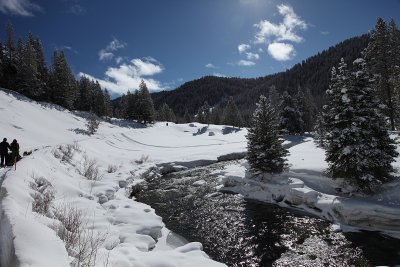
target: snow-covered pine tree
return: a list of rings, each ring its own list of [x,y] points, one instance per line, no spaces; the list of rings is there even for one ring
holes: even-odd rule
[[[97,117],[91,110],[87,119],[86,128],[87,126],[87,131],[89,134],[90,135],[94,134],[97,130],[99,126],[99,120],[98,122]]]
[[[329,133],[327,136],[328,142],[326,156],[329,166],[329,170],[333,177],[343,177],[351,184],[356,186],[361,190],[365,192],[373,192],[377,186],[391,179],[390,173],[393,169],[391,163],[398,154],[396,151],[393,141],[391,140],[385,127],[385,121],[380,109],[379,102],[375,99],[376,95],[374,88],[372,86],[372,81],[371,77],[366,70],[366,65],[364,59],[358,59],[353,63],[357,66],[357,71],[351,74],[347,71],[347,67],[343,60],[339,66],[339,73],[332,80],[331,88],[327,92],[331,94],[326,109],[330,114],[331,121],[327,122]]]
[[[280,127],[285,133],[290,134],[304,134],[304,123],[301,117],[301,114],[298,107],[296,103],[291,96],[286,90],[282,96],[282,100],[280,106],[281,113],[280,116],[281,117],[280,122]]]
[[[240,113],[234,100],[233,99],[231,96],[224,110],[223,115],[223,122],[226,126],[227,125],[235,127],[239,127],[239,128],[243,125],[243,121]]]
[[[261,95],[255,111],[252,118],[252,123],[248,130],[247,141],[248,139],[248,149],[247,158],[251,168],[254,173],[281,173],[286,166],[286,161],[285,157],[289,152],[281,146],[283,141],[279,138],[279,135],[276,112],[271,106],[268,100],[265,96]]]
[[[389,118],[390,122],[390,129],[395,131],[395,115],[396,105],[394,97],[393,87],[390,82],[392,76],[393,62],[391,57],[395,57],[396,52],[392,42],[388,27],[386,23],[382,18],[378,18],[375,28],[371,34],[370,41],[364,53],[364,56],[367,62],[369,71],[376,76],[377,88],[377,92],[379,95],[381,100],[387,107],[384,111]]]
[[[152,99],[148,90],[147,87],[146,83],[142,80],[139,86],[138,99],[138,107],[137,109],[138,115],[137,119],[145,124],[154,122],[154,114],[155,116],[154,105]]]
[[[317,115],[315,124],[314,129],[314,141],[317,145],[321,147],[325,147],[326,142],[325,137],[326,139],[326,131],[324,122],[323,117],[323,116],[321,113]]]

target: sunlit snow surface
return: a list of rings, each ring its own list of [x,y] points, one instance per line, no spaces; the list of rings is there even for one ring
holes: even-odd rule
[[[170,234],[152,208],[147,205],[131,200],[127,188],[142,181],[141,175],[151,167],[163,163],[174,162],[175,168],[185,168],[189,160],[194,165],[206,160],[215,161],[218,156],[246,150],[246,130],[228,130],[221,126],[194,124],[180,125],[161,123],[145,128],[140,125],[117,120],[111,123],[101,122],[98,132],[92,136],[85,135],[86,113],[72,113],[52,105],[37,103],[6,91],[0,91],[0,112],[2,116],[1,134],[10,140],[17,138],[22,151],[34,151],[31,155],[25,157],[18,163],[16,172],[12,168],[1,169],[0,174],[2,182],[1,195],[1,259],[2,263],[13,261],[5,254],[13,244],[20,266],[68,266],[73,259],[68,254],[65,245],[53,230],[57,223],[51,211],[45,216],[31,211],[34,192],[30,186],[35,177],[42,177],[51,183],[55,190],[54,206],[71,205],[79,209],[84,215],[87,228],[98,234],[106,237],[98,252],[96,266],[141,266],[225,266],[208,258],[198,242],[188,244]],[[383,230],[395,235],[400,227],[399,199],[400,187],[397,181],[387,185],[385,191],[370,197],[349,198],[345,192],[340,194],[335,190],[341,181],[327,179],[323,173],[327,166],[324,160],[324,151],[316,147],[310,137],[299,140],[295,137],[286,139],[285,144],[292,145],[288,158],[290,170],[279,177],[266,177],[261,180],[249,179],[248,167],[245,161],[219,171],[221,184],[230,185],[229,189],[240,193],[247,197],[304,209],[321,217],[336,221],[342,225]],[[96,160],[101,179],[95,182],[89,181],[81,175],[85,158]],[[77,148],[69,162],[55,157],[60,146],[75,143]],[[400,168],[399,160],[394,165]],[[109,174],[110,167],[116,168]]]

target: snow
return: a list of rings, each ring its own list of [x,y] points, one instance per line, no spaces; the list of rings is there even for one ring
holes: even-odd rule
[[[6,90],[0,90],[0,108],[2,115],[2,134],[10,140],[17,138],[22,151],[34,151],[31,155],[24,157],[17,165],[17,170],[10,168],[1,169],[1,198],[0,221],[1,247],[0,252],[1,266],[69,266],[74,259],[68,254],[65,244],[56,233],[60,222],[54,217],[54,211],[44,215],[32,211],[32,202],[36,192],[30,187],[30,183],[35,183],[35,178],[43,177],[51,184],[55,192],[54,207],[73,207],[81,212],[85,231],[95,237],[102,237],[104,240],[98,248],[96,266],[120,266],[226,266],[210,259],[202,250],[201,244],[184,242],[176,248],[176,242],[169,243],[172,234],[165,228],[161,217],[157,216],[152,208],[129,198],[129,187],[142,181],[141,175],[152,166],[168,162],[179,162],[211,160],[216,161],[218,156],[235,152],[244,152],[246,148],[245,136],[248,132],[244,129],[225,134],[223,126],[209,126],[193,123],[194,126],[159,123],[147,128],[138,125],[114,119],[113,124],[101,122],[98,132],[91,137],[84,134],[87,114],[70,112],[54,105],[37,103],[19,95]],[[99,181],[90,181],[82,176],[85,159],[94,161],[99,171]],[[68,145],[73,148],[73,156],[67,161],[63,161],[54,155],[61,154],[60,148]],[[115,171],[108,173],[111,165]],[[215,136],[209,136],[208,132],[213,132]],[[197,129],[202,129],[200,135]],[[183,166],[174,166],[178,169]]]
[[[145,267],[160,266],[226,266],[210,259],[202,250],[202,244],[195,242],[189,243],[181,237],[169,231],[152,208],[129,197],[131,187],[143,181],[143,175],[158,177],[158,172],[148,172],[150,168],[155,167],[166,172],[180,170],[217,161],[221,155],[246,152],[246,129],[226,130],[224,126],[206,125],[195,123],[188,124],[158,123],[146,128],[134,123],[113,119],[112,123],[101,122],[97,133],[92,136],[84,135],[87,113],[73,113],[56,106],[35,102],[5,90],[0,90],[0,111],[2,115],[2,134],[10,140],[17,138],[22,151],[33,151],[31,155],[25,157],[18,163],[16,172],[13,168],[0,169],[0,266],[69,266],[74,259],[58,235],[61,223],[55,213],[55,208],[72,207],[81,212],[85,233],[103,240],[98,247],[95,266],[141,266]],[[264,175],[256,178],[249,172],[246,160],[239,160],[214,173],[220,176],[220,189],[239,193],[245,197],[302,210],[337,223],[342,230],[366,229],[383,231],[395,236],[400,234],[400,184],[398,180],[386,185],[381,191],[372,196],[350,196],[347,190],[338,191],[341,181],[327,178],[324,173],[327,167],[324,150],[315,146],[312,137],[286,136],[284,144],[290,146],[288,158],[289,169],[280,175]],[[31,211],[36,192],[30,185],[40,177],[46,179],[54,189],[55,195],[52,209],[45,215]],[[89,180],[82,175],[86,163],[91,160],[99,169],[98,180]],[[61,161],[62,152],[69,145],[73,156]],[[192,185],[203,187],[207,181],[199,180]],[[400,159],[393,165],[400,168]]]

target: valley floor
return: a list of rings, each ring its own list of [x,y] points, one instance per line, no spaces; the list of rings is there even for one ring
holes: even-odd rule
[[[23,151],[34,152],[17,163],[17,170],[7,168],[0,171],[1,188],[0,195],[0,252],[1,266],[68,266],[72,263],[78,266],[84,263],[101,266],[225,266],[209,259],[203,251],[200,243],[191,243],[181,246],[171,243],[171,234],[151,207],[130,199],[131,188],[143,182],[145,177],[157,178],[161,169],[178,170],[215,161],[222,155],[246,151],[246,129],[232,129],[214,125],[157,123],[147,128],[124,121],[101,122],[98,132],[91,136],[85,134],[86,113],[73,113],[45,103],[37,103],[8,91],[0,91],[0,111],[3,117],[1,133],[10,140],[17,138]],[[311,137],[288,137],[285,142],[290,146],[288,160],[290,167],[283,175],[272,177],[250,177],[246,161],[242,160],[219,171],[221,189],[241,193],[244,197],[304,210],[337,223],[338,229],[355,230],[359,228],[382,231],[395,236],[400,232],[400,185],[398,179],[373,196],[351,196],[345,192],[337,193],[341,181],[326,178],[323,173],[327,166],[324,160],[324,151],[316,147]],[[80,218],[71,224],[78,234],[71,237],[71,226],[65,218]],[[37,203],[46,204],[46,199],[53,199],[45,210],[37,209]],[[400,167],[399,158],[394,166]]]

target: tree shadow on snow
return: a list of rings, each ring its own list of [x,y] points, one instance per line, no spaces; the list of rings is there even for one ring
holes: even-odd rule
[[[228,127],[224,127],[222,131],[223,136],[224,135],[234,133],[241,131],[241,130],[242,129],[238,128],[227,126]]]
[[[193,136],[195,136],[203,134],[207,132],[208,126],[204,126],[204,127],[197,129],[199,130],[195,133],[193,133]]]

